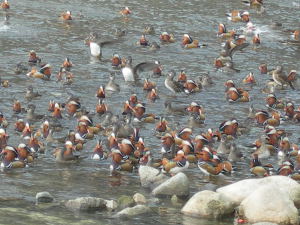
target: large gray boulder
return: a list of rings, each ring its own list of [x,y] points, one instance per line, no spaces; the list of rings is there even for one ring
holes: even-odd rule
[[[300,185],[294,180],[288,177],[284,176],[270,176],[270,177],[251,179],[246,179],[217,189],[217,192],[223,194],[234,202],[238,206],[242,201],[256,190],[261,187],[265,185],[273,185],[284,192],[284,193],[290,197],[290,198],[295,204],[298,208],[300,205]]]
[[[235,206],[234,202],[233,202],[225,196],[223,194],[217,193],[213,191],[206,190],[197,193],[192,196],[184,206],[181,211],[183,214],[191,216],[206,218],[221,218],[225,215],[233,214]]]
[[[275,185],[271,184],[269,185],[264,185],[256,190],[250,195],[242,201],[239,207],[239,215],[246,219],[250,223],[265,222],[276,223],[282,225],[299,225],[299,216],[298,211],[294,204],[289,195]]]
[[[126,208],[119,212],[115,215],[113,216],[114,218],[125,217],[131,217],[147,213],[151,211],[151,210],[148,206],[142,205],[137,205],[133,207],[130,207]]]
[[[139,173],[140,180],[141,184],[142,187],[149,188],[153,188],[164,182],[164,181],[168,179],[168,177],[159,171],[159,170],[149,166],[140,166],[138,171]]]
[[[170,178],[161,184],[152,191],[152,195],[153,194],[156,196],[169,196],[176,195],[180,197],[187,197],[189,194],[189,182],[188,177],[183,173],[181,172]]]
[[[103,198],[85,197],[81,197],[73,200],[68,200],[65,204],[66,207],[71,210],[76,211],[89,211],[105,209],[107,204],[106,200],[102,199]]]

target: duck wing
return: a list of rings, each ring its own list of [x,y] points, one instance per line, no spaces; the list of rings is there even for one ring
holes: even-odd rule
[[[133,68],[135,74],[139,72],[151,71],[152,70],[159,66],[158,64],[150,62],[144,62],[137,64],[134,68],[134,70]]]
[[[232,59],[233,54],[237,51],[241,50],[247,47],[248,45],[249,47],[249,43],[244,43],[240,45],[237,45],[234,47],[228,50],[229,49],[225,49],[229,57],[230,56]]]

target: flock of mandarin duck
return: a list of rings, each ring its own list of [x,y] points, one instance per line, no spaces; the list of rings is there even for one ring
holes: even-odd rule
[[[289,142],[286,131],[278,128],[283,121],[300,122],[300,113],[294,103],[276,97],[275,92],[284,89],[294,89],[297,78],[296,69],[286,73],[281,65],[273,69],[268,69],[266,64],[262,64],[258,66],[260,73],[271,77],[262,92],[267,93],[265,110],[256,110],[251,107],[249,111],[249,118],[263,129],[263,134],[251,145],[254,149],[250,159],[245,159],[235,143],[236,139],[245,134],[245,130],[236,119],[225,121],[214,129],[210,128],[205,132],[193,135],[193,127],[205,124],[205,111],[203,106],[196,102],[192,102],[184,108],[174,108],[170,102],[165,101],[165,111],[175,111],[180,114],[188,115],[189,126],[178,129],[172,129],[167,120],[161,116],[146,113],[146,105],[134,94],[124,103],[122,115],[114,115],[104,101],[107,97],[106,92],[120,92],[120,87],[115,81],[115,74],[111,73],[109,81],[106,85],[100,86],[96,93],[98,100],[95,110],[96,114],[102,118],[102,122],[94,125],[92,117],[82,105],[79,98],[72,96],[64,103],[50,101],[48,111],[50,116],[46,121],[42,116],[35,113],[35,105],[31,104],[26,108],[22,108],[20,101],[15,100],[12,109],[13,113],[20,115],[25,114],[27,120],[19,119],[15,122],[15,130],[20,133],[22,140],[17,147],[9,145],[9,135],[6,130],[9,124],[4,115],[0,114],[0,129],[1,169],[8,169],[28,167],[45,151],[45,146],[50,142],[60,143],[63,147],[54,149],[53,156],[58,163],[69,163],[78,162],[84,158],[80,154],[89,140],[94,139],[98,140],[90,159],[95,160],[110,160],[109,171],[113,174],[120,170],[127,171],[133,171],[141,165],[146,165],[158,168],[164,173],[172,175],[187,170],[191,167],[198,167],[204,174],[214,176],[232,173],[234,164],[240,160],[249,161],[250,172],[256,176],[269,176],[275,174],[290,176],[294,179],[300,179],[300,151],[297,144]],[[228,14],[229,21],[247,25],[243,33],[239,34],[234,30],[228,30],[224,24],[218,24],[217,38],[224,40],[224,48],[214,63],[216,69],[229,71],[233,73],[237,71],[233,66],[233,56],[236,51],[247,51],[248,45],[260,45],[260,36],[250,18],[249,12],[244,10],[235,10]],[[189,95],[201,91],[203,87],[209,88],[213,84],[208,74],[204,75],[196,81],[188,78],[186,73],[182,71],[176,76],[176,71],[170,71],[166,77],[164,85],[174,96],[183,93]],[[141,63],[133,67],[131,57],[122,58],[117,54],[113,54],[111,61],[111,66],[120,71],[126,82],[138,82],[139,71],[149,71],[157,76],[161,76],[163,68],[159,61],[151,63]],[[46,80],[51,79],[51,64],[42,63],[36,52],[32,49],[29,53],[28,65],[17,64],[16,72],[21,73],[25,71],[29,77]],[[153,158],[153,152],[158,150],[147,148],[140,134],[140,128],[135,124],[152,123],[155,130],[155,136],[161,139],[160,153],[161,157]],[[227,100],[239,104],[251,101],[248,91],[238,87],[232,79],[225,82],[225,96]],[[73,83],[72,64],[71,59],[65,58],[56,77],[57,81],[62,81],[67,85]],[[70,130],[64,138],[54,138],[52,134],[61,128],[60,121],[69,118],[76,117],[78,121],[77,126],[74,130]],[[89,46],[91,56],[97,58],[101,57],[103,47],[107,42],[97,43],[97,35],[92,33],[85,39],[85,44]],[[149,101],[156,101],[160,97],[155,83],[148,78],[144,82],[143,88]],[[153,27],[147,27],[137,44],[144,47],[148,47],[156,50],[160,48],[158,42],[150,43],[145,36],[154,32]],[[180,43],[184,49],[206,47],[205,43],[200,45],[198,40],[194,40],[189,34],[184,34]],[[162,44],[177,43],[173,34],[163,32],[159,37]],[[247,5],[260,11],[264,7],[263,0],[250,0]],[[33,86],[28,86],[25,98],[29,100],[41,96],[33,90]],[[295,44],[300,43],[300,30],[290,31],[292,36],[291,41]],[[260,161],[271,157],[279,158],[279,165],[264,164]],[[242,82],[251,85],[256,83],[253,73],[249,73]],[[70,11],[61,14],[61,20],[69,21],[74,19]],[[132,11],[126,7],[119,12],[126,19],[130,18]],[[6,0],[0,4],[3,10],[9,10],[10,3]],[[30,121],[38,121],[41,125],[33,127]],[[1,85],[5,88],[9,85],[8,81],[1,81]],[[119,31],[117,35],[125,35],[124,31]],[[61,111],[66,111],[66,117]]]

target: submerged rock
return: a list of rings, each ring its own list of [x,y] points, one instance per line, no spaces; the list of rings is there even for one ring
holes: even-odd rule
[[[183,214],[197,217],[210,218],[220,218],[224,216],[224,215],[233,214],[235,206],[235,204],[225,196],[222,194],[207,190],[199,192],[192,196],[184,206],[181,211]]]
[[[145,204],[146,202],[146,198],[144,197],[145,196],[139,193],[137,193],[133,195],[133,199],[136,204]]]
[[[36,194],[36,204],[43,203],[50,203],[54,201],[54,197],[48,192],[40,192]]]
[[[73,200],[68,200],[65,204],[66,207],[71,210],[87,211],[91,211],[105,209],[106,207],[106,200],[102,199],[103,198],[87,197],[81,197]]]
[[[296,207],[300,207],[300,186],[297,182],[290,178],[285,176],[270,176],[270,177],[251,179],[246,179],[217,189],[217,192],[223,194],[231,200],[238,206],[241,202],[256,190],[261,187],[267,185],[271,185],[283,191],[285,195],[288,195],[291,200],[295,203]]]
[[[113,216],[114,218],[123,217],[132,217],[138,215],[144,214],[150,212],[151,210],[148,206],[142,205],[137,205],[133,207],[130,207],[126,208],[119,212],[115,215]]]
[[[159,170],[149,166],[140,166],[138,171],[139,173],[140,180],[141,184],[142,187],[149,188],[153,188],[164,182],[164,181],[168,179],[168,177],[160,172]]]
[[[246,198],[244,199],[239,207],[238,213],[241,217],[246,219],[250,224],[262,221],[287,225],[299,225],[299,216],[298,211],[293,202],[290,198],[289,195],[285,194],[283,190],[272,184],[270,185],[265,185],[259,188]]]
[[[112,211],[118,208],[118,203],[114,200],[106,200],[106,207],[107,209]]]
[[[184,173],[181,172],[170,178],[161,184],[152,191],[152,195],[153,194],[157,196],[169,196],[176,195],[180,197],[187,197],[189,194],[189,181],[187,177]]]
[[[267,222],[259,222],[251,225],[277,225],[279,224]]]
[[[133,206],[135,205],[135,201],[134,200],[131,196],[121,195],[123,196],[119,197],[117,201],[118,205],[119,208],[122,209]]]

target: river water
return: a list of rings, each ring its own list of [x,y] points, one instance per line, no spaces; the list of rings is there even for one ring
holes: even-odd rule
[[[258,74],[258,65],[265,61],[272,67],[283,64],[286,70],[295,69],[300,71],[300,46],[282,43],[291,37],[285,30],[299,28],[300,8],[300,1],[265,1],[265,13],[258,13],[238,0],[224,1],[217,0],[185,1],[166,0],[162,1],[148,0],[143,1],[57,0],[11,1],[11,9],[7,12],[1,11],[0,34],[0,72],[1,78],[9,80],[11,88],[0,88],[0,108],[10,123],[7,131],[10,135],[9,144],[16,145],[22,141],[12,126],[16,119],[11,110],[13,99],[18,98],[25,107],[28,103],[24,96],[26,87],[31,85],[43,95],[30,103],[36,104],[38,113],[48,115],[47,107],[49,100],[64,102],[69,93],[80,96],[82,104],[90,111],[94,111],[97,100],[94,96],[98,87],[107,83],[111,66],[106,60],[115,52],[123,56],[132,56],[134,65],[141,62],[159,60],[164,67],[164,74],[173,69],[177,71],[184,69],[189,77],[194,79],[202,73],[209,72],[215,84],[199,93],[192,95],[178,94],[175,98],[164,86],[164,77],[155,78],[161,98],[153,104],[148,102],[142,88],[124,83],[122,75],[117,76],[116,82],[122,87],[120,93],[110,95],[107,99],[109,109],[116,114],[121,114],[122,104],[132,93],[136,93],[139,99],[147,103],[147,112],[165,116],[170,123],[178,122],[180,127],[185,127],[188,117],[167,114],[163,109],[165,100],[170,99],[184,106],[193,101],[199,102],[204,106],[206,114],[205,126],[194,130],[195,135],[210,128],[216,129],[223,120],[235,118],[239,121],[244,121],[248,113],[248,106],[253,103],[256,109],[264,109],[264,98],[267,96],[260,91],[269,77]],[[86,159],[75,165],[58,165],[50,154],[55,146],[48,146],[45,154],[40,156],[30,168],[0,172],[1,201],[0,224],[120,224],[199,224],[232,224],[232,218],[220,222],[194,219],[180,215],[180,207],[174,207],[167,199],[153,205],[153,213],[124,221],[109,219],[110,213],[103,212],[74,214],[58,205],[44,207],[35,206],[35,194],[40,191],[50,191],[58,202],[82,196],[102,197],[106,199],[116,199],[123,194],[131,195],[137,192],[143,193],[147,198],[152,198],[150,192],[141,188],[137,173],[122,173],[117,177],[109,177],[109,161],[97,162]],[[251,20],[261,32],[261,44],[258,48],[251,45],[242,52],[238,52],[234,57],[235,66],[242,72],[227,74],[214,69],[213,62],[220,52],[222,41],[216,37],[217,24],[224,21],[229,29],[239,29],[246,25],[241,23],[233,23],[227,20],[225,14],[234,9],[245,9],[250,10]],[[14,68],[17,63],[27,61],[28,53],[31,48],[35,50],[42,59],[53,66],[53,75],[57,72],[64,58],[68,55],[73,63],[74,83],[69,87],[56,82],[54,77],[49,81],[30,79],[25,74],[15,75]],[[230,183],[251,176],[248,165],[251,150],[244,146],[253,142],[263,131],[254,124],[243,124],[251,128],[247,134],[238,138],[237,143],[245,156],[245,160],[237,164],[235,172],[230,176],[216,179],[206,178],[195,166],[186,172],[191,182],[191,194],[195,193],[201,186],[210,182],[219,185]],[[257,85],[246,89],[250,91],[251,103],[228,103],[224,95],[224,82],[230,78],[240,85],[242,79],[252,70],[257,81]],[[114,37],[115,27],[127,30],[127,35],[117,43],[103,49],[103,62],[90,57],[88,47],[84,45],[84,40],[90,32],[100,33],[103,40],[109,40]],[[146,24],[155,26],[156,35],[147,35],[148,40],[159,42],[159,34],[164,31],[174,34],[178,41],[173,44],[161,45],[161,50],[153,51],[135,46]],[[154,124],[143,124],[141,134],[146,144],[157,157],[160,147],[160,140],[153,135]],[[184,50],[179,43],[184,32],[208,46],[204,48]],[[290,134],[290,141],[297,143],[298,139],[299,125],[288,122],[281,126]],[[299,91],[281,90],[276,93],[278,97],[293,100],[297,106],[300,102]],[[69,24],[59,20],[59,15],[66,10],[71,10],[75,18]],[[62,135],[69,129],[75,129],[77,119],[67,119],[63,121],[65,131],[56,135]],[[126,4],[134,11],[126,21],[118,12]],[[90,155],[96,142],[96,138],[85,145],[83,155]],[[283,27],[272,27],[273,22],[281,22]],[[34,127],[40,126],[41,122],[35,122]],[[94,117],[95,122],[99,122],[100,118]],[[9,17],[8,22],[4,21],[5,16]],[[268,161],[275,163],[275,158]],[[143,73],[142,78],[148,75]]]

